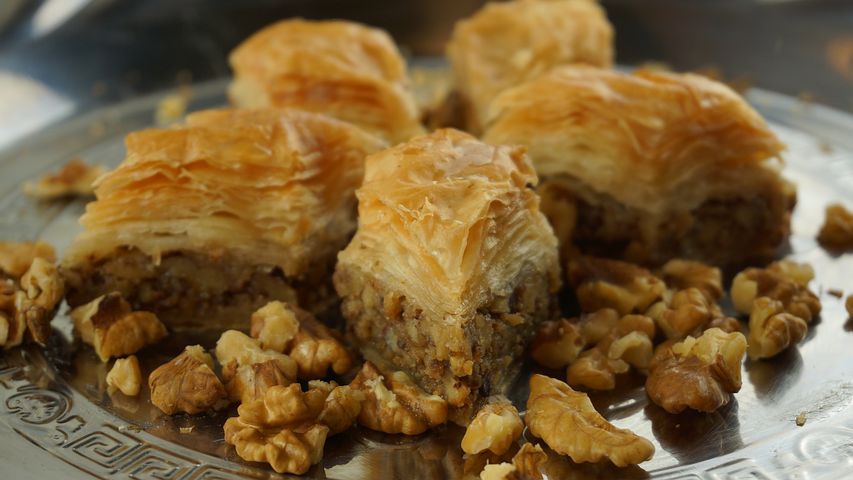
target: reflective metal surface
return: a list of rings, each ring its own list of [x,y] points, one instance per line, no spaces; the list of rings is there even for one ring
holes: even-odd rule
[[[715,413],[670,415],[647,401],[640,377],[623,378],[618,391],[591,395],[596,406],[611,422],[651,439],[658,449],[653,459],[636,468],[620,470],[613,467],[564,465],[574,478],[757,479],[853,477],[853,320],[848,320],[841,300],[825,292],[831,287],[853,292],[853,255],[828,255],[814,240],[827,202],[841,200],[853,204],[853,117],[771,93],[754,90],[747,95],[788,145],[786,175],[799,185],[799,203],[795,212],[791,256],[814,265],[824,310],[801,346],[769,361],[745,362],[744,385],[734,402]],[[4,478],[105,478],[116,476],[165,479],[262,478],[278,476],[265,466],[241,462],[222,440],[221,424],[231,411],[212,417],[165,417],[150,405],[145,393],[137,399],[106,394],[104,378],[107,370],[90,349],[74,343],[69,319],[62,315],[54,321],[56,333],[47,351],[31,347],[0,353],[0,460]],[[0,155],[0,239],[45,239],[63,250],[77,230],[76,220],[84,209],[84,202],[37,203],[20,195],[19,184],[76,156],[113,167],[123,158],[122,136],[126,132],[151,125],[159,95],[119,104],[61,124]],[[462,429],[451,426],[414,439],[355,430],[329,440],[323,462],[307,474],[313,478],[355,479],[359,478],[406,479],[457,478],[478,472],[476,459],[465,459],[459,447]],[[140,354],[145,374],[191,342],[212,346],[218,331],[187,338],[174,335],[163,345]],[[194,86],[191,110],[224,104],[225,80]],[[521,408],[526,399],[526,377],[522,377],[511,395]],[[806,425],[798,428],[793,419],[805,411]]]

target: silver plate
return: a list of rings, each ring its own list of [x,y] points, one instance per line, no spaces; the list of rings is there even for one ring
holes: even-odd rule
[[[617,392],[591,395],[597,407],[611,422],[651,439],[658,448],[654,458],[637,469],[606,470],[605,478],[715,479],[732,478],[776,479],[853,477],[853,320],[848,320],[841,300],[825,292],[831,287],[853,291],[853,255],[832,256],[813,240],[823,218],[823,207],[832,200],[853,203],[853,117],[765,91],[752,90],[747,95],[788,146],[786,175],[799,185],[799,204],[794,215],[791,257],[814,265],[824,311],[799,349],[791,349],[773,360],[745,363],[744,385],[732,404],[708,416],[690,413],[673,416],[648,403],[639,378],[627,378]],[[89,348],[78,348],[72,337],[69,319],[64,314],[54,321],[55,334],[48,350],[28,347],[0,354],[0,458],[5,478],[101,478],[120,477],[174,479],[281,478],[264,465],[242,463],[223,441],[221,426],[229,412],[213,417],[165,417],[151,406],[145,393],[138,400],[105,393],[105,368]],[[19,184],[78,156],[94,163],[115,166],[123,156],[123,134],[151,125],[160,94],[139,99],[64,122],[1,154],[0,239],[44,239],[63,250],[78,229],[76,221],[85,206],[83,201],[38,203],[21,196]],[[356,429],[329,440],[322,464],[309,471],[308,477],[344,479],[369,478],[396,479],[455,478],[464,471],[465,460],[458,445],[462,430],[454,426],[424,436],[406,439]],[[140,356],[147,372],[191,342],[212,346],[215,333],[191,339],[173,335],[166,344]],[[194,86],[190,109],[195,110],[224,104],[225,80]],[[526,390],[524,378],[513,392],[517,405],[524,405]],[[594,478],[596,469],[578,468],[579,478]],[[802,427],[795,426],[795,417],[804,411],[808,422]]]

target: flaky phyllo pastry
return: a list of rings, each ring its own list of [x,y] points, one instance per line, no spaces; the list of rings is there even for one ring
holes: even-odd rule
[[[97,180],[95,198],[80,221],[85,230],[77,237],[64,258],[63,271],[68,280],[68,301],[73,307],[116,290],[136,308],[155,312],[172,325],[207,323],[219,319],[241,323],[257,308],[276,298],[318,310],[332,295],[330,277],[336,253],[345,246],[356,226],[354,190],[361,184],[364,156],[386,146],[383,141],[354,126],[323,115],[291,110],[209,110],[187,116],[186,125],[168,129],[149,129],[130,134],[126,139],[126,158],[118,168]]]
[[[359,227],[351,243],[339,255],[334,281],[342,300],[348,332],[367,358],[387,370],[405,370],[428,391],[446,398],[452,408],[454,421],[466,422],[478,397],[500,392],[518,365],[516,361],[539,321],[550,318],[559,281],[557,241],[539,207],[539,200],[532,188],[538,180],[521,147],[491,146],[457,130],[438,130],[367,158],[364,183],[358,191]]]
[[[356,124],[396,144],[422,132],[417,108],[410,91],[405,63],[392,39],[383,31],[355,23],[340,21],[310,21],[296,19],[279,22],[260,30],[236,48],[229,57],[235,78],[229,89],[229,97],[234,104],[241,107],[290,107],[327,114]]]
[[[564,248],[573,243],[586,253],[622,257],[635,261],[655,263],[674,257],[694,258],[725,265],[772,254],[788,238],[795,191],[780,175],[779,155],[784,147],[757,112],[727,86],[698,75],[638,71],[632,74],[580,66],[567,66],[501,94],[492,105],[484,138],[486,142],[525,145],[542,182],[538,188],[546,212]]]
[[[452,67],[456,92],[460,97],[463,122],[468,130],[477,133],[481,131],[491,101],[503,90],[539,76],[558,65],[579,63],[602,67],[610,67],[613,56],[613,30],[602,8],[593,0],[515,0],[517,1],[489,3],[471,17],[458,22],[447,47],[447,55]]]

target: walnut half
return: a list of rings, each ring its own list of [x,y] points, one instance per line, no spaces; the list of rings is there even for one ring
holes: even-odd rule
[[[640,463],[651,458],[654,453],[654,447],[651,442],[627,430],[617,428],[605,420],[595,409],[585,393],[577,392],[561,381],[540,375],[532,375],[530,382],[530,395],[527,402],[527,410],[525,421],[532,434],[541,439],[556,452],[568,456],[575,462],[595,462],[608,458],[615,466],[626,466]]]
[[[646,391],[653,402],[671,413],[678,413],[688,408],[704,412],[711,412],[729,403],[732,394],[741,389],[741,366],[747,346],[746,338],[740,333],[727,333],[715,327],[706,331],[698,338],[688,337],[682,342],[661,345],[655,355],[646,384]]]
[[[136,353],[143,348],[160,340],[167,335],[166,327],[153,313],[141,311],[132,313],[130,305],[116,291],[97,298],[91,302],[73,309],[70,314],[76,330],[85,344],[91,344],[102,362],[106,362],[112,357],[119,357]]]
[[[362,390],[366,398],[358,419],[359,424],[371,429],[388,433],[402,433],[408,435],[417,435],[424,432],[430,428],[445,423],[448,416],[448,406],[446,401],[438,396],[428,394],[421,389],[403,372],[395,372],[385,378],[372,363],[366,362],[361,370],[349,385],[354,389]]]
[[[225,441],[234,446],[238,455],[245,460],[267,462],[279,473],[302,474],[321,460],[326,437],[330,434],[342,431],[352,425],[360,412],[363,395],[347,386],[341,388],[333,383],[314,381],[308,383],[308,391],[302,391],[299,384],[270,387],[261,398],[242,404],[238,409],[238,417],[229,418],[224,425]]]
[[[184,352],[172,360],[154,370],[150,375],[148,380],[151,398],[151,402],[167,415],[172,415],[179,413],[195,414],[225,407],[228,403],[226,390],[216,375],[213,370],[213,360],[200,345],[186,346]]]
[[[517,410],[506,398],[500,397],[487,399],[488,403],[479,410],[467,428],[461,443],[463,451],[468,454],[477,454],[488,450],[495,455],[502,455],[520,438],[523,428],[523,423]]]
[[[780,353],[787,348],[800,342],[806,335],[808,328],[807,322],[800,317],[786,312],[782,302],[766,297],[762,297],[755,300],[749,322],[748,353],[752,360],[772,357]]]
[[[605,308],[613,308],[622,315],[634,312],[643,312],[664,294],[666,287],[663,281],[644,268],[622,261],[590,257],[579,257],[570,262],[568,268],[569,283],[575,288],[581,308],[584,312],[593,312]]]
[[[733,281],[731,289],[731,297],[736,310],[741,313],[748,314],[752,313],[755,300],[761,297],[766,297],[781,302],[784,311],[788,313],[799,317],[808,323],[821,311],[821,304],[819,298],[806,286],[813,274],[811,267],[784,261],[771,264],[767,269],[749,268],[737,274]]]

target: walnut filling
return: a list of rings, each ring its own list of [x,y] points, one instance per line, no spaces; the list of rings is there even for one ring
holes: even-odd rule
[[[344,299],[342,310],[347,321],[347,333],[366,357],[382,369],[402,370],[411,375],[422,388],[445,399],[451,407],[450,420],[464,425],[468,423],[478,398],[500,393],[513,378],[519,366],[517,361],[541,319],[550,318],[554,307],[547,279],[539,275],[520,274],[516,288],[508,298],[498,299],[480,309],[469,321],[458,324],[447,323],[442,319],[426,318],[421,309],[403,297],[395,296],[393,290],[377,283],[358,269],[339,269],[336,273],[336,283]]]
[[[631,261],[654,264],[678,257],[704,260],[713,264],[730,265],[752,259],[770,256],[788,236],[790,231],[790,215],[795,203],[794,195],[784,191],[784,187],[776,194],[768,184],[765,194],[758,190],[754,195],[710,198],[693,210],[682,212],[673,212],[663,217],[656,217],[635,208],[628,207],[606,194],[593,191],[577,179],[565,175],[542,181],[538,189],[543,195],[558,196],[564,200],[571,197],[574,201],[576,215],[569,219],[573,242],[583,253],[624,258]],[[548,206],[556,203],[543,199],[543,211],[557,231],[561,231],[562,214],[558,211],[549,211]]]
[[[331,283],[325,273],[331,272],[331,266],[327,269],[320,265],[314,269],[316,276],[290,281],[277,268],[261,265],[248,265],[227,256],[211,256],[194,252],[176,252],[163,255],[159,263],[139,250],[124,248],[86,266],[62,270],[68,286],[67,302],[74,307],[106,293],[117,291],[136,309],[155,312],[169,327],[209,325],[213,322],[218,326],[241,326],[250,314],[273,299],[311,306],[316,310],[323,311],[328,308],[334,299]]]

